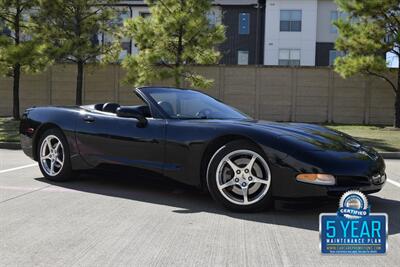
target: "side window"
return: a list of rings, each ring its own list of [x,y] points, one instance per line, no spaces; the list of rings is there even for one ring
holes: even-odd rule
[[[242,35],[248,35],[250,32],[250,14],[248,13],[239,13],[239,34]]]
[[[281,10],[280,13],[280,31],[283,32],[301,32],[302,26],[302,11],[300,10]]]
[[[180,108],[181,102],[180,104],[178,100],[177,102],[177,97],[175,93],[167,93],[169,94],[163,93],[153,93],[151,96],[161,107],[165,111],[169,114],[171,115],[176,114],[180,112]]]

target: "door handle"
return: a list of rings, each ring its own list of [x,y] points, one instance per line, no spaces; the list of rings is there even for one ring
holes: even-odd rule
[[[95,118],[93,116],[87,115],[83,117],[83,120],[86,122],[90,123],[95,121]]]

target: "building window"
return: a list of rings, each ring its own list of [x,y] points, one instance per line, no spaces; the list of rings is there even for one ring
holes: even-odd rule
[[[298,49],[280,49],[279,52],[279,65],[284,66],[299,66],[300,64],[300,50]]]
[[[249,51],[247,51],[239,50],[238,53],[238,65],[248,65],[249,63]]]
[[[336,33],[338,32],[337,28],[333,23],[338,20],[338,11],[331,11],[330,16],[331,23],[330,32],[332,33]]]
[[[330,19],[331,23],[330,32],[335,34],[338,33],[338,29],[337,28],[333,23],[337,21],[337,20],[341,18],[345,18],[345,14],[346,13],[335,10],[330,12]]]
[[[239,13],[239,34],[244,35],[246,35],[250,33],[250,14],[248,13]]]
[[[122,27],[125,21],[131,17],[129,8],[120,8],[116,10],[116,14],[115,18],[110,21],[110,26],[115,27]],[[113,35],[108,33],[99,33],[97,36],[97,40],[93,36],[93,38],[92,42],[96,43],[97,42],[100,44],[109,44],[113,42],[115,40]],[[120,40],[122,48],[119,59],[122,60],[126,55],[131,53],[131,41],[129,38],[125,37]]]
[[[333,50],[330,50],[329,53],[329,65],[332,66],[333,66],[337,57],[341,57],[345,55],[344,54],[342,51]]]
[[[301,32],[302,24],[302,11],[300,10],[281,10],[280,13],[280,31],[283,32]]]

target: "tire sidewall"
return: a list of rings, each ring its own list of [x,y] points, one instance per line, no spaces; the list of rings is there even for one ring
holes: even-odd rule
[[[69,148],[68,143],[66,139],[61,131],[55,128],[54,128],[46,130],[41,136],[37,147],[37,156],[39,167],[43,175],[48,179],[54,181],[64,181],[68,180],[72,178],[72,170],[71,166]],[[53,176],[48,175],[45,171],[42,165],[40,157],[40,151],[42,144],[46,137],[50,136],[48,135],[53,135],[57,137],[61,142],[63,147],[64,159],[64,164],[61,170],[57,175]]]
[[[219,190],[217,184],[217,179],[216,174],[218,166],[222,159],[228,154],[234,151],[244,149],[250,150],[258,154],[270,165],[263,152],[255,145],[247,141],[238,140],[228,143],[217,150],[210,160],[207,170],[206,175],[207,186],[210,193],[214,200],[225,207],[233,211],[242,212],[248,212],[261,211],[272,207],[273,203],[272,192],[272,183],[273,181],[271,173],[270,181],[271,183],[267,193],[262,199],[255,203],[248,205],[241,205],[235,204],[226,199]]]

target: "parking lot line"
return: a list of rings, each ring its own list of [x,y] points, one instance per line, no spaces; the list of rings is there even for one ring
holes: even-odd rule
[[[390,179],[387,179],[388,182],[400,188],[400,183],[397,182]]]
[[[8,169],[4,170],[0,170],[0,174],[3,173],[11,172],[14,171],[27,168],[35,166],[37,166],[37,163],[33,163],[35,164],[31,164],[18,167]]]

